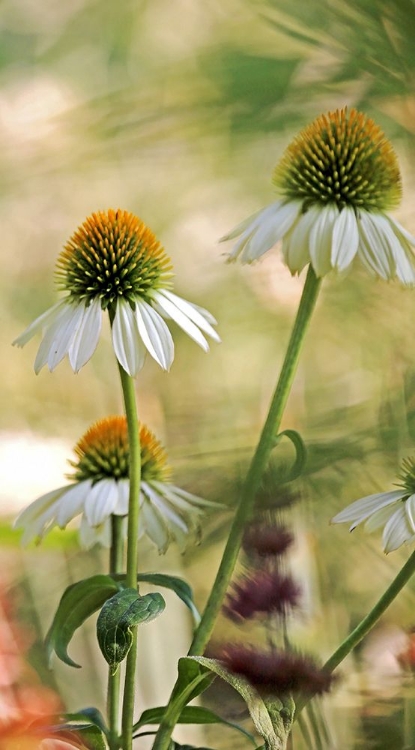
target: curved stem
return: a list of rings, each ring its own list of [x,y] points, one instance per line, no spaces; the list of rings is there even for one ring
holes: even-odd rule
[[[119,710],[120,706],[120,669],[113,675],[110,669],[108,677],[107,708],[109,732],[109,742],[110,750],[119,750],[120,720]],[[111,575],[123,572],[124,547],[123,538],[123,519],[121,516],[111,515],[111,542],[109,566],[109,571]]]
[[[345,639],[327,661],[322,669],[332,673],[346,657],[355,647],[370,631],[403,588],[415,572],[415,553],[414,551],[408,560],[401,569],[395,578],[368,614]],[[296,712],[296,717],[313,696],[309,695],[297,701]]]
[[[381,616],[393,601],[415,572],[415,551],[407,561],[389,586],[369,613],[340,645],[328,660],[324,666],[326,670],[332,672],[367,634],[373,627]]]
[[[276,389],[274,393],[266,420],[242,490],[239,505],[235,515],[228,539],[213,587],[189,651],[189,655],[202,655],[212,632],[215,621],[220,609],[234,569],[239,552],[245,526],[251,515],[255,499],[274,444],[294,378],[303,341],[317,298],[321,283],[310,265],[297,314]],[[179,717],[175,715],[173,723],[171,716],[168,728],[161,722],[153,747],[157,750],[166,750],[169,745],[172,728]]]
[[[321,282],[316,276],[310,265],[296,318],[276,389],[274,393],[266,420],[242,490],[241,496],[215,582],[189,651],[189,655],[202,655],[209,639],[232,575],[240,548],[245,526],[251,515],[256,494],[258,490],[274,444],[274,440],[278,431],[297,367],[301,347],[316,301]]]
[[[138,551],[139,499],[141,476],[141,460],[139,427],[134,381],[119,364],[119,369],[123,393],[128,429],[129,451],[129,502],[128,519],[126,587],[137,589]],[[127,657],[124,690],[122,726],[123,750],[132,750],[132,732],[134,713],[135,683],[137,647],[137,632],[134,628],[133,643]]]

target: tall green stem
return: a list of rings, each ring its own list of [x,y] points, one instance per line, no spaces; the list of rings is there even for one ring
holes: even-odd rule
[[[355,647],[367,634],[373,627],[381,616],[386,610],[403,588],[415,572],[415,551],[405,564],[387,589],[369,613],[340,645],[324,665],[324,669],[333,672],[336,668]]]
[[[120,720],[119,709],[120,711],[120,679],[121,675],[119,670],[113,675],[109,669],[108,682],[107,707],[109,734],[109,742],[110,750],[119,750]],[[111,543],[109,565],[109,571],[111,575],[123,572],[124,549],[123,536],[123,519],[121,516],[111,515]]]
[[[209,639],[232,575],[239,552],[245,526],[251,515],[254,501],[270,456],[294,378],[303,341],[316,301],[321,282],[316,276],[310,265],[295,322],[278,382],[262,432],[243,487],[239,504],[230,532],[217,575],[209,598],[189,651],[189,655],[201,655]]]
[[[127,545],[127,558],[126,587],[137,589],[138,553],[139,496],[141,477],[141,460],[139,427],[134,382],[133,378],[127,374],[123,368],[119,366],[128,429],[129,451],[129,499]],[[133,643],[127,657],[124,690],[122,721],[122,728],[123,750],[132,750],[132,730],[134,714],[135,682],[137,650],[137,634],[135,629]]]
[[[239,504],[234,519],[216,578],[209,598],[189,651],[189,655],[202,655],[212,632],[215,621],[221,607],[239,552],[245,526],[251,515],[255,499],[274,444],[274,439],[278,431],[297,367],[300,351],[317,298],[321,283],[310,266],[308,272],[299,307],[276,389],[274,393],[266,420],[242,490]],[[170,720],[168,728],[162,721],[154,743],[154,750],[166,750],[169,744],[172,727],[175,723]]]

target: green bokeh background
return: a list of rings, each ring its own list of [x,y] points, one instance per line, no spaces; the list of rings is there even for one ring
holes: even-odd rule
[[[107,329],[91,362],[75,377],[66,362],[53,373],[32,374],[36,343],[12,350],[9,342],[37,315],[57,300],[52,274],[56,256],[71,233],[91,211],[120,206],[139,215],[156,232],[174,263],[177,293],[209,309],[217,318],[223,343],[206,355],[175,328],[176,358],[170,374],[164,374],[150,358],[137,381],[140,415],[166,444],[177,484],[229,508],[205,522],[203,546],[181,558],[174,549],[161,559],[149,545],[144,545],[140,566],[187,575],[202,606],[215,571],[240,485],[264,418],[304,281],[292,278],[275,250],[252,268],[226,265],[218,238],[246,216],[275,199],[270,177],[275,163],[297,130],[323,111],[354,104],[373,116],[393,141],[403,170],[403,202],[396,216],[414,234],[415,134],[415,3],[411,0],[317,0],[296,3],[286,0],[212,0],[209,4],[187,0],[35,2],[31,0],[3,0],[0,6],[0,96],[1,354],[0,435],[4,465],[2,553],[7,585],[19,588],[22,611],[39,635],[44,634],[64,585],[102,569],[106,557],[96,549],[89,555],[77,549],[76,532],[54,533],[43,547],[22,552],[8,524],[22,500],[13,496],[13,476],[27,474],[26,448],[40,443],[70,449],[92,421],[123,408]],[[288,489],[300,498],[287,517],[297,536],[291,564],[304,589],[304,610],[291,627],[295,643],[323,660],[368,610],[408,556],[408,548],[384,557],[379,540],[328,525],[333,513],[364,494],[391,489],[401,460],[414,451],[415,436],[414,292],[370,278],[357,264],[344,279],[325,279],[283,425],[300,431],[310,450],[305,475]],[[414,586],[409,585],[353,659],[344,664],[337,689],[321,709],[330,739],[325,738],[321,715],[310,746],[297,736],[294,748],[403,748],[404,707],[411,704],[412,684],[395,659],[405,642],[404,632],[415,625]],[[167,699],[174,675],[175,658],[186,650],[190,630],[186,615],[173,604],[142,649],[141,707]],[[105,701],[103,660],[93,647],[93,625],[74,644],[87,664],[81,673],[57,666],[56,681],[70,709]],[[217,685],[208,696],[209,703],[234,718],[242,715],[242,705]],[[242,631],[220,620],[214,640],[264,638],[255,627]],[[211,730],[196,741],[217,747],[242,747],[240,737]],[[38,493],[50,491],[52,459],[43,463]],[[289,446],[280,447],[276,475],[292,458]],[[32,650],[45,681],[55,680],[43,669],[41,646]],[[8,454],[7,447],[23,434],[26,449]],[[288,488],[272,488],[276,503]]]

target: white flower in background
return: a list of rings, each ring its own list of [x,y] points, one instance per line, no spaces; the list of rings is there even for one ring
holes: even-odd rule
[[[387,492],[373,494],[356,501],[347,507],[332,519],[332,523],[351,523],[350,531],[354,530],[359,524],[363,524],[366,532],[372,532],[383,527],[383,549],[387,553],[399,548],[402,544],[415,541],[415,459],[407,459],[403,461],[400,477],[401,489]]]
[[[78,442],[75,448],[77,460],[70,462],[74,469],[71,484],[54,490],[38,498],[19,515],[14,527],[24,529],[22,540],[24,544],[34,539],[40,541],[54,526],[65,527],[70,520],[81,514],[80,538],[82,546],[89,547],[98,542],[110,547],[111,541],[111,515],[128,516],[129,481],[128,476],[129,459],[128,436],[126,420],[124,416],[112,416],[96,422]],[[173,539],[183,551],[191,540],[196,541],[200,534],[200,517],[206,508],[219,506],[176,487],[169,480],[170,474],[164,449],[151,432],[143,424],[140,428],[141,472],[139,536],[147,535],[157,546],[160,553],[164,553]]]
[[[132,377],[142,368],[147,350],[163,369],[169,370],[174,357],[174,342],[164,318],[172,319],[197,343],[207,352],[209,348],[204,333],[219,342],[219,337],[212,327],[216,322],[209,312],[175,295],[170,289],[172,273],[170,260],[152,231],[136,216],[123,210],[110,210],[91,215],[71,238],[58,259],[56,275],[60,289],[66,292],[66,296],[35,320],[13,343],[22,347],[38,332],[44,333],[35,361],[36,374],[47,364],[51,372],[67,354],[72,368],[76,373],[86,364],[96,349],[102,325],[102,311],[108,310],[111,322],[113,347],[118,361]]]
[[[273,181],[282,197],[244,221],[221,240],[225,241],[238,238],[229,256],[229,262],[238,259],[243,263],[250,263],[256,260],[281,240],[284,260],[292,274],[299,273],[309,262],[319,278],[332,270],[345,271],[357,256],[370,272],[387,280],[397,277],[404,284],[411,285],[415,283],[414,237],[385,212],[399,205],[401,193],[401,180],[396,156],[391,145],[374,121],[354,109],[345,108],[319,117],[301,132],[287,148],[274,173]]]

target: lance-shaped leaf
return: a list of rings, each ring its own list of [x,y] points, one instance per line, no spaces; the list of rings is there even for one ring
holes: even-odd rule
[[[151,593],[141,597],[136,589],[127,588],[117,593],[104,604],[98,618],[97,625],[97,634],[99,645],[103,655],[110,667],[111,673],[115,674],[120,664],[126,657],[131,647],[133,638],[133,628],[138,625],[152,620],[162,613],[165,607],[165,601],[159,593]]]
[[[137,575],[137,580],[140,582],[150,583],[156,586],[164,587],[171,590],[180,598],[190,611],[193,617],[196,627],[200,621],[200,615],[194,603],[192,589],[188,583],[179,577],[158,573],[145,573]]]
[[[258,733],[264,739],[267,750],[283,750],[286,746],[286,740],[290,722],[283,721],[282,717],[279,716],[277,709],[279,708],[283,709],[283,704],[279,701],[273,702],[273,718],[272,720],[266,704],[259,694],[243,677],[233,674],[226,669],[220,661],[203,657],[187,657],[188,660],[193,660],[218,675],[240,693],[246,704],[255,727]]]
[[[198,706],[185,706],[182,710],[177,723],[180,724],[221,724],[237,730],[243,734],[256,746],[255,738],[246,730],[235,723],[226,720],[222,718],[214,712],[209,709]],[[141,716],[138,722],[134,725],[133,730],[136,731],[143,726],[160,723],[164,717],[167,706],[159,706],[144,711]]]
[[[82,580],[68,587],[62,596],[50,628],[46,637],[45,644],[49,662],[54,651],[65,664],[78,668],[81,667],[68,656],[67,649],[75,631],[84,621],[101,607],[111,597],[119,590],[120,586],[110,576],[102,575],[96,575],[86,579]]]

